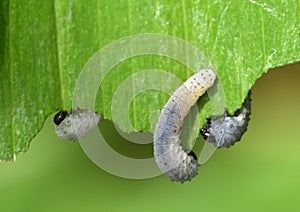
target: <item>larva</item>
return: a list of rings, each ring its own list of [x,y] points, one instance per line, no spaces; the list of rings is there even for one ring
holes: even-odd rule
[[[235,111],[234,115],[229,115],[226,109],[225,110],[224,115],[211,118],[207,119],[208,126],[203,127],[200,131],[205,140],[212,143],[217,147],[229,147],[241,139],[242,135],[246,132],[249,121],[250,120],[251,106],[250,91],[247,97],[244,102],[241,108]]]
[[[173,181],[184,182],[191,179],[197,175],[198,167],[197,158],[194,152],[185,150],[182,148],[180,139],[181,127],[184,119],[193,105],[197,102],[198,98],[204,94],[208,88],[212,86],[216,78],[216,75],[214,71],[209,69],[202,69],[191,77],[175,91],[163,108],[156,126],[154,134],[154,154],[155,160],[160,170],[165,174]]]
[[[91,110],[77,108],[79,109],[74,110],[72,109],[70,114],[67,113],[67,111],[59,111],[54,117],[54,123],[56,124],[55,129],[57,136],[65,140],[74,140],[79,139],[87,135],[91,130],[97,126],[100,120],[102,120],[102,116],[98,114],[98,113]]]

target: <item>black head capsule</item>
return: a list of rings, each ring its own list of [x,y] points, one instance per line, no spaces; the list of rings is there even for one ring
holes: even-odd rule
[[[200,132],[204,139],[206,140],[210,134],[209,129],[211,127],[207,126],[204,126],[204,127],[200,129]],[[209,123],[210,125],[210,120]]]
[[[64,111],[63,110],[59,111],[54,117],[54,120],[53,120],[56,125],[58,125],[66,118],[68,114],[67,111]]]

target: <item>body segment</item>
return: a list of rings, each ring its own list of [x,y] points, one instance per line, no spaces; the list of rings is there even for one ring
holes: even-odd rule
[[[208,88],[212,86],[216,78],[216,75],[214,71],[209,69],[202,69],[191,77],[175,91],[163,108],[155,129],[154,136],[154,154],[156,162],[161,171],[167,175],[172,181],[176,181],[183,182],[191,179],[197,174],[198,166],[197,160],[194,153],[182,148],[180,139],[181,127],[184,119],[193,105],[197,102],[198,98],[204,94]]]

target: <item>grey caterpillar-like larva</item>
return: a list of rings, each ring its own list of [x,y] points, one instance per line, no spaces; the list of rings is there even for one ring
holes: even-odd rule
[[[198,98],[204,94],[208,88],[212,86],[216,78],[216,75],[214,71],[209,69],[205,69],[199,71],[191,77],[175,91],[163,108],[156,126],[154,134],[154,152],[155,160],[160,170],[168,176],[173,181],[184,182],[191,179],[197,175],[198,167],[197,158],[194,152],[185,150],[182,148],[180,139],[181,127],[184,119],[193,105],[197,102]]]
[[[80,139],[85,136],[93,129],[98,125],[99,121],[103,119],[101,115],[96,112],[93,111],[88,109],[81,109],[79,108],[75,110],[72,109],[69,115],[66,111],[62,110],[57,113],[54,117],[54,123],[56,124],[55,129],[57,136],[65,140],[73,140]]]
[[[211,118],[207,119],[208,126],[203,127],[200,131],[205,140],[213,144],[217,147],[229,147],[241,139],[242,135],[246,132],[249,121],[250,120],[251,106],[250,91],[247,97],[244,102],[241,108],[235,111],[234,115],[229,115],[226,109],[225,110],[224,115]]]

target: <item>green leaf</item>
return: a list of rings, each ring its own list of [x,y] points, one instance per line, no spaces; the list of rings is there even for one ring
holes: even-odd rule
[[[300,7],[297,0],[291,1],[268,0],[263,2],[254,0],[224,1],[154,1],[150,0],[88,1],[43,1],[31,0],[27,1],[5,0],[0,2],[0,70],[1,88],[0,103],[1,109],[0,116],[1,120],[0,160],[13,160],[17,154],[28,149],[31,140],[40,130],[46,117],[60,108],[68,109],[72,107],[74,89],[80,72],[89,59],[99,50],[112,42],[127,36],[146,33],[157,33],[175,36],[189,42],[203,53],[216,71],[225,91],[226,107],[232,112],[241,105],[248,91],[259,77],[269,69],[300,61],[300,36],[299,32],[300,14]],[[157,55],[142,55],[122,61],[108,73],[102,81],[94,108],[108,119],[112,119],[111,108],[113,95],[119,86],[127,77],[146,69],[161,69],[174,74],[184,82],[195,71],[172,59]],[[152,129],[147,117],[154,110],[160,110],[168,98],[167,94],[154,90],[140,94],[130,103],[129,114],[132,128],[121,120],[117,120],[119,126],[124,132],[137,131],[148,131]],[[209,111],[209,105],[205,105],[200,121],[203,125],[203,118],[211,115]],[[134,93],[137,83],[133,81],[132,87],[128,92]],[[109,60],[114,59],[113,55],[108,55]],[[129,51],[120,48],[120,52]],[[164,78],[161,83],[168,83]],[[187,61],[190,56],[186,54]]]

